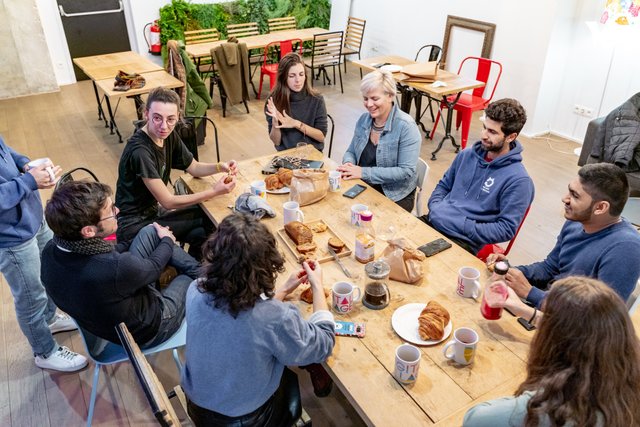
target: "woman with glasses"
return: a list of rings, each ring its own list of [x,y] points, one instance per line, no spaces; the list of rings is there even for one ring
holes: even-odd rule
[[[201,202],[229,192],[235,187],[236,164],[233,160],[227,163],[202,163],[197,161],[174,130],[180,117],[178,95],[171,90],[159,87],[150,92],[144,112],[146,124],[129,139],[120,160],[116,193],[116,203],[119,209],[117,238],[119,242],[132,240],[140,229],[153,222],[169,227],[180,242],[189,243],[189,254],[200,259],[200,247],[215,227],[198,205]],[[172,169],[182,170],[196,177],[201,177],[223,173],[231,179],[225,179],[221,176],[212,187],[199,193],[182,195],[174,194],[167,187]]]
[[[301,56],[297,53],[291,52],[283,57],[279,62],[276,85],[266,104],[265,112],[268,125],[269,135],[275,147],[279,151],[296,147],[298,143],[305,142],[312,145],[318,150],[322,152],[324,148],[324,141],[327,130],[327,116],[324,98],[313,89],[306,78],[306,70]]]

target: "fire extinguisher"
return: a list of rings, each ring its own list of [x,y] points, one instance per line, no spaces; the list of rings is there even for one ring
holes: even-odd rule
[[[146,24],[143,30],[144,34],[144,37],[149,49],[149,53],[153,55],[161,55],[160,28],[157,19],[151,23]],[[148,38],[147,36],[147,27],[150,27]]]

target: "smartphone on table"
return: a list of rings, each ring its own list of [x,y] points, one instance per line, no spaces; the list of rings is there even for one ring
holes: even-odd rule
[[[354,186],[349,189],[344,193],[343,192],[343,196],[353,199],[356,197],[365,190],[367,190],[365,186],[359,184],[355,184]]]
[[[428,257],[432,256],[447,249],[452,247],[451,243],[441,238],[440,238],[419,247],[417,249],[424,253]]]

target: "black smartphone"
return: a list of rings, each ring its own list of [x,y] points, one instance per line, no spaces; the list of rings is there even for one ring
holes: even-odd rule
[[[419,247],[417,249],[424,253],[428,257],[432,256],[447,249],[452,247],[451,243],[441,238],[440,238]]]
[[[386,65],[391,65],[390,63],[386,62],[384,63],[380,63],[372,64],[372,68],[373,67],[378,69]]]
[[[521,317],[518,318],[518,323],[520,323],[527,331],[531,331],[536,329],[535,326],[529,323],[528,320]]]
[[[359,184],[355,184],[354,186],[349,189],[344,193],[343,192],[343,196],[353,199],[365,190],[367,190],[365,186]]]

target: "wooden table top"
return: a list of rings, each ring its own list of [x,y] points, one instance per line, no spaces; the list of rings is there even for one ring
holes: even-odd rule
[[[280,31],[271,33],[245,37],[237,39],[242,43],[246,43],[248,49],[259,49],[263,48],[272,42],[280,41],[298,38],[304,41],[312,41],[315,34],[323,33],[329,31],[325,29],[317,27],[301,29]],[[221,44],[227,42],[227,40],[221,40],[216,42],[200,43],[186,45],[185,50],[190,56],[195,58],[202,57],[206,57],[211,55],[210,51]]]
[[[445,70],[438,69],[436,79],[447,84],[443,87],[433,87],[431,83],[401,82],[401,83],[417,89],[439,98],[474,88],[483,87],[486,83],[468,78]],[[393,55],[382,56],[367,58],[360,60],[354,60],[353,64],[367,71],[372,71],[376,69],[371,64],[386,63],[403,66],[417,63],[415,61],[404,57]]]
[[[479,302],[456,295],[457,272],[463,266],[473,266],[481,271],[483,283],[489,278],[482,262],[459,247],[455,246],[424,261],[424,280],[417,286],[389,280],[391,303],[383,310],[371,310],[358,303],[348,315],[335,315],[336,319],[367,323],[365,338],[336,337],[336,345],[332,355],[325,364],[329,373],[353,406],[368,424],[379,426],[460,425],[465,412],[470,406],[488,399],[512,394],[524,377],[526,356],[533,333],[525,331],[506,311],[501,320],[487,322],[480,313]],[[449,310],[454,328],[472,327],[480,337],[474,364],[463,368],[445,359],[441,350],[448,340],[433,346],[421,347],[422,355],[419,377],[413,386],[403,386],[393,379],[395,348],[404,342],[392,329],[391,318],[396,309],[408,303],[426,303],[433,298]],[[374,224],[377,229],[391,225],[403,236],[417,246],[441,237],[439,233],[370,187],[354,200],[343,197],[342,193],[358,181],[342,181],[342,190],[329,193],[322,201],[301,208],[307,221],[321,218],[353,248],[356,230],[350,225],[350,206],[355,203],[365,203],[374,214]],[[229,208],[254,179],[262,179],[261,169],[275,154],[239,162],[238,186],[230,194],[217,197],[203,203],[204,210],[216,221],[220,221],[231,212]],[[341,259],[356,278],[348,279],[334,261],[322,264],[325,288],[329,290],[334,282],[348,280],[363,288],[366,280],[363,266],[352,255]],[[278,215],[274,218],[263,219],[263,223],[274,233],[283,227],[282,204],[288,200],[288,195],[268,194],[267,201]],[[191,191],[198,192],[211,185],[217,177],[197,178],[186,175],[182,177]],[[300,288],[291,295],[291,300],[307,317],[312,311],[310,305],[299,301]],[[287,271],[297,268],[296,260],[280,240],[279,245],[286,258]],[[337,165],[331,159],[324,158],[325,168],[331,170]],[[378,241],[375,249],[379,256],[386,244]],[[320,159],[322,154],[314,150],[313,158]],[[290,273],[282,273],[278,280],[285,280]]]
[[[108,97],[113,98],[123,97],[144,94],[149,92],[153,89],[158,87],[173,88],[185,86],[182,82],[170,74],[163,70],[155,71],[142,73],[142,74],[146,81],[145,86],[138,89],[131,89],[127,91],[116,91],[113,89],[115,80],[115,76],[95,81],[95,83]]]
[[[107,54],[76,58],[72,61],[88,76],[93,80],[99,80],[109,78],[115,78],[119,70],[129,73],[142,73],[163,70],[163,67],[132,51],[126,51]]]

